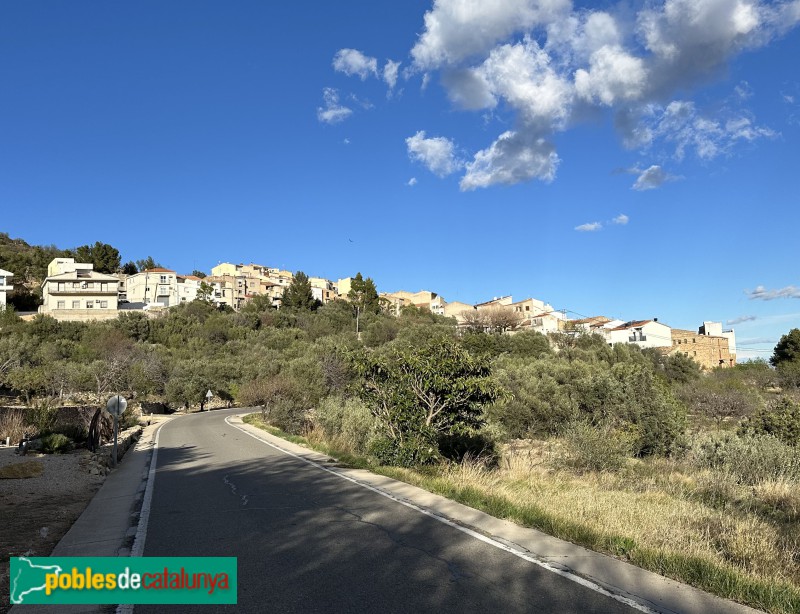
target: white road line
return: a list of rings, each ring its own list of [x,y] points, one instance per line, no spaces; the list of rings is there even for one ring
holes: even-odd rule
[[[612,592],[592,581],[573,573],[554,566],[471,529],[451,521],[424,508],[351,477],[338,472],[292,452],[254,434],[245,429],[230,422],[231,416],[224,420],[228,425],[265,444],[281,452],[345,480],[369,490],[418,512],[466,534],[474,538],[543,568],[567,579],[647,614],[658,614],[658,612],[630,598]]]
[[[156,469],[157,465],[158,442],[161,429],[168,422],[165,422],[157,428],[155,435],[145,491],[142,502],[137,530],[131,550],[130,557],[142,557],[145,544],[153,493]],[[131,614],[134,610],[134,604],[121,604],[117,606],[116,614]]]
[[[158,427],[153,442],[153,447],[145,490],[140,511],[139,520],[135,537],[131,550],[130,557],[139,557],[143,556],[152,501],[157,464],[158,444],[161,430],[165,423]]]

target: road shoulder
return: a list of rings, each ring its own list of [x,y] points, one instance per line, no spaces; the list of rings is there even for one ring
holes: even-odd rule
[[[696,614],[753,614],[759,610],[729,601],[614,558],[550,536],[534,529],[521,527],[409,484],[363,470],[338,467],[333,458],[272,435],[263,430],[243,422],[240,414],[226,418],[229,424],[270,445],[350,481],[379,492],[403,504],[418,508],[421,512],[472,531],[510,550],[532,558],[548,567],[591,581],[611,593],[631,600],[657,612]]]

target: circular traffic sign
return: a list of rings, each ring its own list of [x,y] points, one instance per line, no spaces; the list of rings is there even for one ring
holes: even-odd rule
[[[107,401],[106,409],[112,416],[119,417],[123,414],[127,406],[127,400],[123,397],[119,395],[114,395]]]

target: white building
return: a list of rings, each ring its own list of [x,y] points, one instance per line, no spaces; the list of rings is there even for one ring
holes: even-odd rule
[[[177,305],[181,302],[179,293],[177,275],[175,271],[163,268],[153,268],[128,276],[125,281],[126,287],[126,299],[133,304],[150,305],[164,307],[171,307]]]
[[[0,308],[5,308],[7,301],[7,294],[13,290],[13,286],[10,281],[10,279],[14,274],[10,272],[0,268]]]
[[[631,343],[643,348],[650,347],[672,347],[671,327],[654,320],[634,321],[628,322],[614,328],[597,330],[596,332],[604,335],[610,344],[623,343]]]
[[[200,285],[203,280],[199,277],[193,275],[183,276],[178,275],[177,280],[179,303],[187,303],[196,300]]]
[[[118,279],[111,275],[99,273],[93,270],[93,264],[85,263],[76,263],[73,258],[55,258],[48,266],[48,275],[42,285],[43,304],[39,308],[39,312],[61,320],[81,321],[110,319],[118,316]]]

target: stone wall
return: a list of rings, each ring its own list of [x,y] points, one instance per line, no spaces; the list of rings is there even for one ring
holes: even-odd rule
[[[711,369],[719,367],[735,366],[735,355],[730,354],[728,338],[708,335],[702,335],[694,331],[678,329],[671,329],[672,345],[667,354],[683,354],[693,359],[704,369]]]

